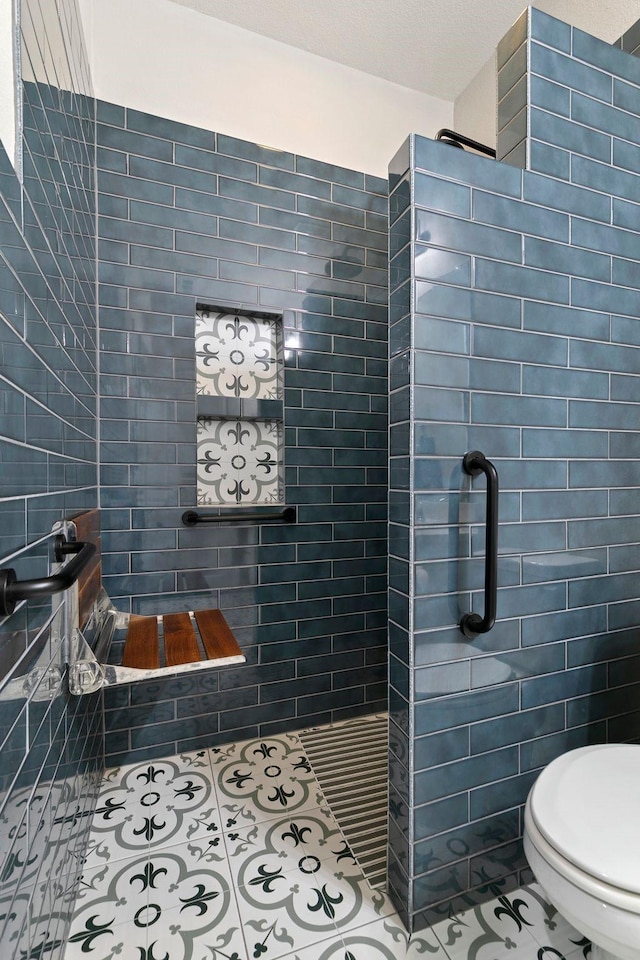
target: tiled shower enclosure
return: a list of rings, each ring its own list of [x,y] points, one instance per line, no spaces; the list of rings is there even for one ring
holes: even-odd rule
[[[518,884],[526,864],[521,849],[523,803],[539,770],[561,752],[588,743],[637,740],[640,735],[639,691],[640,454],[640,248],[637,231],[640,191],[640,60],[531,8],[500,44],[499,164],[418,136],[409,139],[390,166],[391,253],[390,342],[391,420],[390,563],[391,794],[390,883],[409,924],[417,928]],[[457,626],[465,611],[483,612],[485,482],[463,473],[463,456],[478,449],[496,465],[500,479],[498,621],[492,631],[468,641]]]

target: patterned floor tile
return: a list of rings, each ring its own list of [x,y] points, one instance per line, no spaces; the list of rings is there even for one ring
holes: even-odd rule
[[[283,960],[448,960],[446,953],[435,937],[428,932],[409,938],[403,926],[391,919],[385,919],[365,926],[338,938],[332,938],[286,956]]]
[[[280,960],[323,960],[323,958],[333,956],[332,951],[338,950],[337,956],[338,960],[344,960],[345,954],[345,948],[342,939],[336,931],[330,936],[323,939],[319,939],[309,946],[284,955]]]
[[[323,804],[323,799],[317,781],[312,772],[298,738],[294,735],[285,734],[281,736],[247,741],[211,751],[213,774],[216,780],[220,807],[232,829],[277,816],[285,812],[295,812]]]
[[[470,956],[475,960],[502,960],[508,956],[511,960],[534,960],[539,946],[531,935],[532,922],[527,916],[528,906],[520,896],[520,890],[512,894],[500,896],[495,900],[472,909],[437,924],[432,929],[452,960],[467,960]]]
[[[96,924],[85,930],[76,930],[72,927],[65,951],[64,960],[122,960],[140,960],[140,956],[146,956],[147,934],[132,922],[126,924],[103,926]]]
[[[221,833],[222,825],[216,792],[208,765],[185,772],[168,760],[156,765],[138,765],[130,768],[117,785],[106,786],[100,794],[93,820],[86,858],[87,866],[130,857],[138,852],[178,844],[204,834]]]
[[[355,960],[420,960],[448,960],[447,953],[430,930],[424,931],[409,938],[405,929],[396,917],[390,917],[350,932],[343,937],[345,956],[349,955]],[[336,960],[344,960],[340,954],[336,954]],[[328,954],[325,960],[332,960],[332,955]]]
[[[590,954],[590,941],[580,933],[546,900],[541,887],[535,883],[518,891],[520,897],[527,905],[527,916],[532,924],[530,931],[533,937],[540,947],[547,949],[554,958],[558,952],[563,958],[577,960]],[[547,960],[544,954],[541,960]]]
[[[346,843],[340,854],[322,860],[312,875],[313,880],[322,897],[333,904],[335,923],[343,937],[347,932],[385,917],[395,915],[395,910],[390,899],[383,891],[371,887]]]
[[[301,811],[293,816],[281,817],[259,823],[239,831],[230,831],[224,834],[225,843],[233,876],[237,883],[246,861],[259,859],[268,869],[282,868],[286,871],[292,870],[308,861],[319,861],[340,854],[346,848],[346,842],[331,813],[323,807]]]
[[[116,861],[85,872],[71,929],[70,943],[78,945],[78,955],[92,955],[98,960],[103,960],[103,951],[113,943],[123,941],[122,926],[129,930],[126,940],[127,950],[132,943],[145,950],[156,940],[164,945],[166,939],[175,934],[174,947],[170,960],[191,956],[189,944],[216,928],[217,933],[226,933],[226,926],[240,928],[231,887],[231,879],[222,842],[220,854],[205,839],[124,861]],[[135,954],[136,959],[152,960],[148,952]],[[244,942],[234,934],[239,946]]]
[[[232,960],[246,960],[248,955],[233,891],[221,874],[215,871],[197,875],[192,872],[188,879],[181,878],[174,868],[169,874],[170,883],[166,885],[162,896],[151,898],[146,912],[147,932],[147,953],[143,960],[169,960]]]
[[[409,939],[388,896],[370,887],[326,804],[297,736],[287,734],[110,770],[103,779],[65,960],[420,960],[586,960],[590,946],[546,901],[540,888],[535,884],[451,918]]]
[[[265,960],[273,960],[312,945],[318,941],[339,936],[335,925],[335,906],[342,899],[337,891],[319,890],[308,873],[306,864],[300,869],[286,871],[281,867],[272,871],[258,857],[245,862],[239,876],[242,882],[237,888],[237,901],[249,953]]]
[[[210,751],[206,750],[188,752],[165,758],[111,768],[106,770],[101,781],[100,790],[102,792],[119,787],[125,788],[129,793],[146,793],[150,788],[162,794],[170,791],[173,781],[180,776],[187,776],[196,771],[204,774],[207,778],[211,779]]]

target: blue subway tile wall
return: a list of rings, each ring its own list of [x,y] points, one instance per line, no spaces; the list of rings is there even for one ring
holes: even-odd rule
[[[96,446],[95,191],[95,111],[78,10],[71,0],[57,4],[54,18],[37,2],[25,0],[21,3],[22,119],[22,180],[16,173],[4,149],[0,145],[0,337],[2,410],[0,504],[0,567],[13,567],[21,580],[48,575],[52,560],[51,524],[97,504]],[[0,847],[0,940],[6,959],[46,955],[53,960],[62,956],[102,762],[102,708],[100,694],[79,698],[69,696],[66,672],[65,602],[56,597],[24,603],[0,622],[0,769],[0,820],[3,838]]]
[[[535,8],[526,10],[498,47],[498,158],[511,164],[611,194],[638,200],[638,182],[622,170],[638,171],[638,147],[637,88],[640,81],[640,60],[629,56],[638,52],[638,25],[633,26],[614,47],[562,22]],[[612,165],[618,169],[605,171],[600,164]]]
[[[99,277],[100,344],[104,351],[101,372],[101,484],[105,586],[117,607],[143,614],[208,607],[221,607],[247,657],[247,666],[106,692],[106,750],[109,763],[148,757],[386,708],[387,288],[387,181],[105,103],[98,103]],[[196,503],[195,309],[197,304],[281,313],[284,327],[286,503],[297,507],[296,524],[182,526],[181,513]]]
[[[412,136],[391,166],[390,291],[391,396],[390,524],[391,782],[390,878],[394,897],[410,927],[418,928],[453,910],[515,886],[528,874],[520,845],[524,801],[537,772],[557,754],[587,743],[640,740],[637,630],[639,623],[640,470],[637,457],[638,337],[638,231],[627,205],[639,197],[640,177],[632,168],[629,133],[640,117],[640,98],[627,95],[640,62],[530,8],[501,45],[498,60],[511,85],[541,97],[537,110],[562,115],[567,166],[555,177],[536,165],[531,147],[545,125],[532,121],[527,147],[529,170],[469,155],[423,138]],[[462,613],[483,610],[484,479],[472,480],[462,472],[462,456],[478,448],[496,464],[500,478],[498,623],[490,633],[468,641],[457,628]],[[620,169],[612,148],[603,163],[602,142],[619,144]],[[443,215],[441,196],[465,198]],[[443,271],[424,269],[430,255]],[[518,75],[546,82],[521,85]],[[582,122],[588,115],[590,129],[583,137]]]

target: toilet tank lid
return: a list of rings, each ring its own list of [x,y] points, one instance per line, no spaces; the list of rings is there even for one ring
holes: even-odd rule
[[[557,758],[545,768],[536,781],[530,795],[529,808],[535,824],[548,842],[565,858],[590,875],[621,889],[640,894],[640,745],[610,744],[579,748]]]

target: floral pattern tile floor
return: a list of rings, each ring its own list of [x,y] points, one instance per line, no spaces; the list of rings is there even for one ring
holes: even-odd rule
[[[369,887],[326,803],[296,734],[285,734],[106,771],[96,810],[65,960],[386,960],[581,960],[589,956],[590,945],[547,904],[537,886],[527,887],[442,922],[409,938],[387,895]]]

